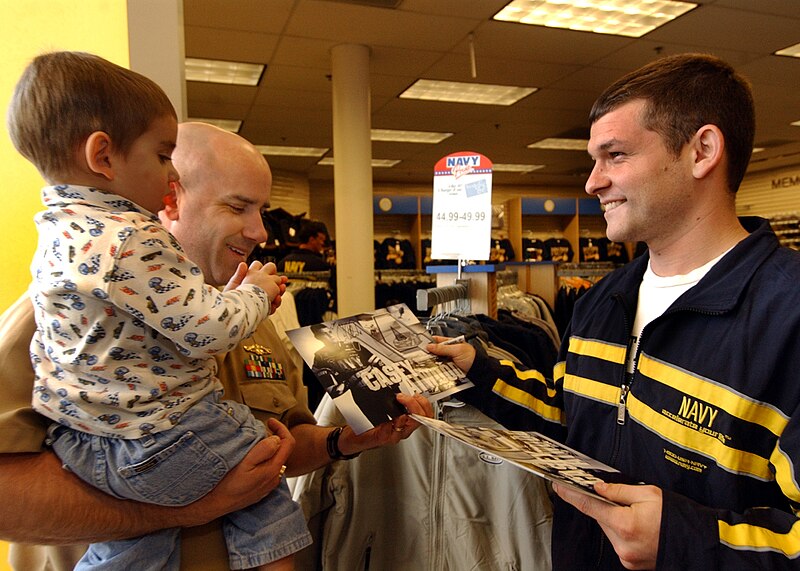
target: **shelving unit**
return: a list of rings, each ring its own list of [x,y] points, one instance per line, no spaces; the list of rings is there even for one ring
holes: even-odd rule
[[[504,201],[507,234],[518,260],[522,258],[522,239],[531,233],[543,237],[563,237],[569,241],[575,254],[574,262],[578,262],[579,241],[582,234],[588,231],[593,238],[604,235],[605,224],[598,200],[591,198],[575,198],[519,197]],[[415,252],[418,270],[424,268],[421,242],[423,237],[430,234],[432,206],[432,196],[379,194],[374,197],[374,231],[376,238],[380,239],[399,231],[401,236],[410,240]]]

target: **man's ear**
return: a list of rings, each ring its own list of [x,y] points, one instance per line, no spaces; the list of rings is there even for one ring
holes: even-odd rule
[[[114,180],[115,176],[113,164],[112,149],[112,142],[110,136],[106,133],[102,131],[94,131],[87,139],[84,145],[83,151],[86,164],[90,171],[105,178],[110,181]]]
[[[693,169],[693,176],[698,179],[704,178],[723,162],[725,144],[724,137],[720,130],[717,126],[708,124],[701,127],[696,133],[691,142],[694,162]]]

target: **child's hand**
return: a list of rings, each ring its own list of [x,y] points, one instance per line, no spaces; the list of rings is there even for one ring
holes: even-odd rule
[[[241,284],[252,284],[261,287],[267,294],[271,305],[270,314],[274,312],[280,305],[281,301],[281,296],[286,290],[287,277],[277,274],[277,269],[274,263],[270,262],[264,265],[257,261],[253,261],[250,265],[245,276],[241,281]],[[237,268],[237,271],[229,283],[229,287],[232,281],[239,275],[241,269]]]
[[[247,274],[248,270],[247,264],[241,261],[238,265],[236,270],[229,280],[222,292],[233,290],[239,287]]]

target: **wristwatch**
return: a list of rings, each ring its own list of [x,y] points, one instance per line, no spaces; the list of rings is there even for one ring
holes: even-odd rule
[[[338,444],[339,438],[344,428],[340,426],[329,432],[327,436],[326,443],[327,451],[330,458],[334,460],[349,460],[359,456],[360,452],[354,454],[348,455],[343,454],[340,449]]]

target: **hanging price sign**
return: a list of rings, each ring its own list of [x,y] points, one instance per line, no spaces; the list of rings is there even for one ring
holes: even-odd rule
[[[457,152],[444,157],[437,162],[434,169],[431,256],[435,259],[455,259],[488,260],[490,252],[491,230],[491,216],[492,162],[486,157],[476,152]]]

